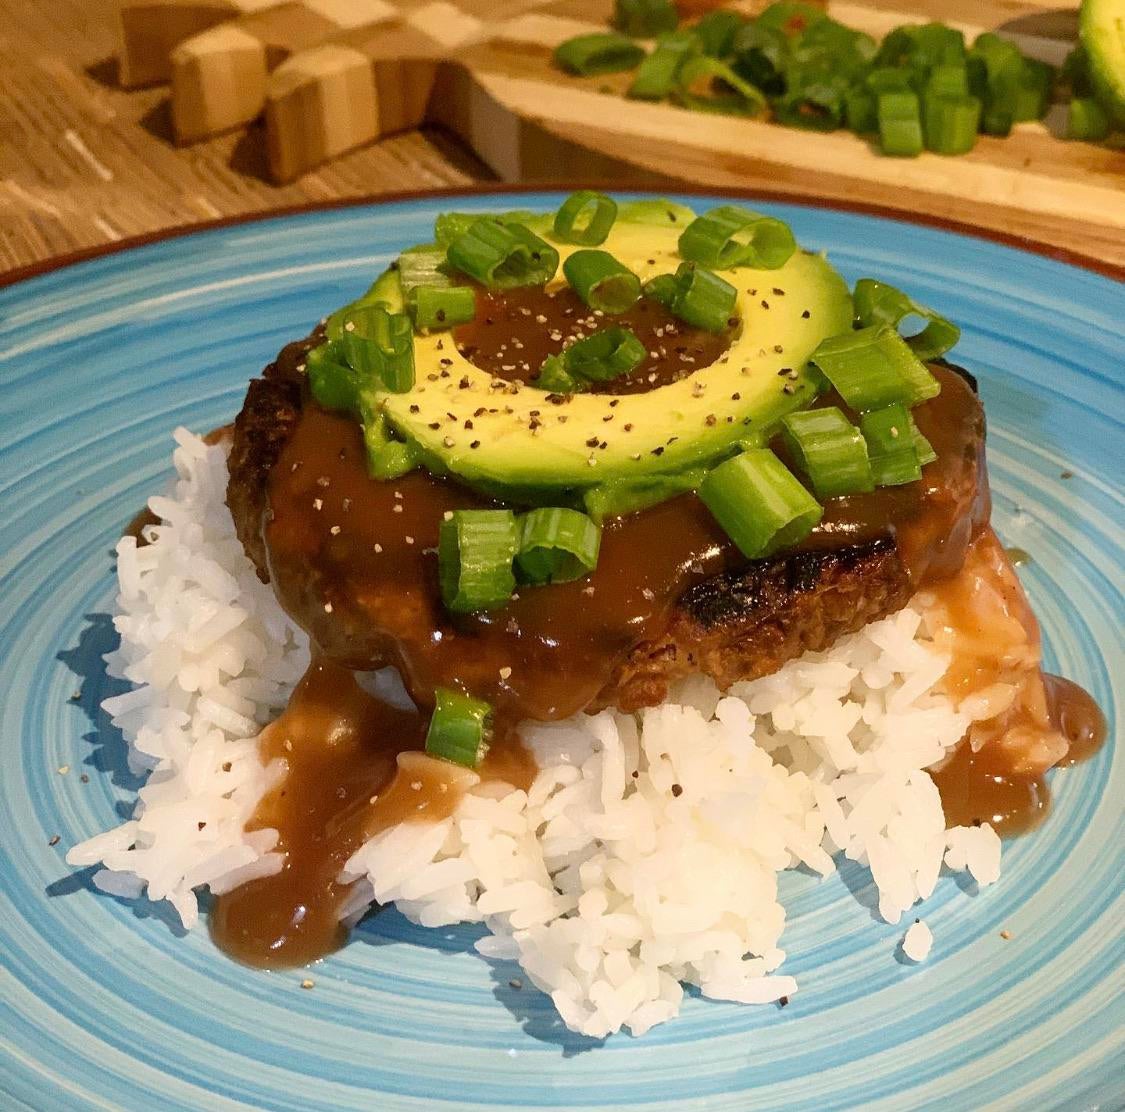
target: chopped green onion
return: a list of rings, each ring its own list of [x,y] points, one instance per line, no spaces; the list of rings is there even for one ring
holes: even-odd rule
[[[923,140],[919,97],[914,92],[882,92],[877,99],[877,114],[880,143],[883,153],[895,156],[912,157],[917,155],[923,150]]]
[[[646,297],[656,301],[671,311],[682,287],[673,274],[662,274],[653,277],[643,285],[643,292]]]
[[[637,38],[652,38],[664,32],[674,30],[678,24],[679,16],[673,0],[615,0],[613,21],[613,26],[622,33]]]
[[[935,461],[938,457],[936,452],[928,440],[920,430],[911,414],[910,419],[911,432],[916,454],[920,466],[924,466]]]
[[[644,49],[626,37],[615,33],[595,33],[578,36],[562,43],[555,49],[553,57],[557,65],[568,72],[582,76],[591,76],[634,69],[645,56]]]
[[[784,33],[796,46],[807,30],[828,17],[823,10],[809,3],[793,2],[789,0],[779,0],[767,7],[759,14],[756,21],[758,25]]]
[[[362,396],[358,405],[362,421],[368,474],[371,478],[386,481],[398,478],[415,468],[421,461],[419,450],[414,443],[404,441],[398,437],[383,411],[372,406],[366,396]]]
[[[448,260],[451,265],[491,289],[509,289],[514,287],[543,285],[553,277],[558,267],[559,256],[555,248],[519,224],[505,224],[494,218],[484,218],[476,220],[467,231],[448,246]]]
[[[1079,43],[1068,54],[1064,60],[1061,70],[1061,77],[1068,86],[1072,98],[1088,98],[1094,96],[1095,92],[1089,71],[1089,60],[1083,45]]]
[[[473,769],[477,768],[486,754],[490,737],[492,708],[490,704],[450,688],[438,687],[435,691],[435,706],[425,740],[425,750],[430,756],[448,761]]]
[[[804,538],[821,518],[824,510],[770,449],[758,448],[748,450],[717,466],[704,479],[699,489],[699,496],[742,553],[750,559],[759,559],[780,548],[795,544]]]
[[[724,269],[744,266],[765,269],[776,269],[784,265],[797,249],[791,229],[783,221],[736,206],[719,206],[696,218],[680,235],[678,245],[684,259],[710,267]]]
[[[847,405],[857,412],[878,409],[897,403],[912,405],[940,393],[940,385],[892,326],[880,324],[824,339],[811,357]]]
[[[1045,115],[1050,102],[1055,76],[1054,66],[1036,59],[1023,57],[1021,70],[1015,80],[1015,88],[1013,114],[1015,123],[1040,119]]]
[[[819,499],[873,490],[873,484],[866,443],[860,430],[850,422],[837,407],[827,407],[794,412],[782,418],[783,436],[786,446],[808,476]]]
[[[417,327],[434,330],[448,328],[474,320],[476,308],[476,295],[471,286],[451,286],[446,288],[428,287],[419,287],[415,292],[413,300],[414,319]]]
[[[869,90],[877,95],[889,92],[907,92],[912,91],[913,87],[912,75],[909,71],[896,68],[880,67],[872,70],[865,76],[864,83]]]
[[[566,369],[563,354],[554,354],[546,357],[540,367],[536,376],[531,382],[532,386],[550,393],[561,394],[568,394],[581,392],[587,389],[587,384],[574,376]]]
[[[853,294],[856,316],[861,326],[887,324],[897,329],[907,317],[919,317],[927,322],[921,333],[903,337],[920,360],[929,361],[938,358],[955,346],[961,336],[958,326],[933,310],[920,304],[895,287],[873,279],[860,279],[856,284]]]
[[[469,213],[453,212],[439,214],[434,223],[434,239],[439,246],[446,247],[470,229],[475,222],[481,219],[495,220],[503,224],[519,224],[537,233],[549,230],[553,219],[549,215],[525,210],[515,210],[502,213]]]
[[[641,293],[641,283],[636,275],[606,251],[593,249],[575,251],[563,262],[563,270],[568,282],[586,305],[593,309],[612,314],[622,313],[636,303]]]
[[[981,114],[981,103],[977,98],[970,96],[927,95],[924,102],[924,134],[927,148],[936,153],[946,155],[964,154],[973,149],[976,143]]]
[[[727,9],[717,9],[707,13],[690,29],[700,43],[705,54],[717,58],[724,58],[730,53],[735,35],[745,21],[738,13]]]
[[[734,286],[718,275],[692,263],[684,262],[680,266],[674,276],[679,288],[670,309],[678,318],[689,324],[714,333],[722,332],[730,323],[735,311],[737,292]]]
[[[438,549],[439,575],[442,597],[447,609],[457,614],[495,608],[508,602],[515,586],[512,564],[517,549],[518,534],[515,516],[511,510],[458,510],[441,523]]]
[[[759,114],[766,106],[764,94],[755,86],[744,80],[728,64],[704,55],[687,57],[679,71],[677,87],[674,91],[675,99],[689,109],[730,115],[751,116]]]
[[[593,520],[600,524],[608,519],[633,513],[699,487],[707,473],[703,468],[689,468],[684,470],[643,480],[612,481],[587,488],[582,495],[584,508]]]
[[[596,568],[602,530],[589,516],[577,510],[566,508],[536,508],[524,514],[520,520],[519,544],[515,562],[522,581],[534,584],[561,583],[579,579]]]
[[[875,94],[859,85],[849,89],[845,96],[845,120],[848,128],[858,134],[864,134],[876,131],[878,126]]]
[[[328,340],[311,349],[306,356],[306,368],[313,397],[324,409],[349,411],[355,408],[357,401],[357,380],[355,372],[347,365],[339,341]]]
[[[570,195],[557,210],[553,223],[553,235],[558,241],[585,246],[596,246],[605,241],[617,217],[617,204],[613,199],[602,193],[589,190],[581,190]]]
[[[970,94],[967,67],[962,64],[944,64],[936,66],[930,71],[925,89],[925,97],[964,97]]]
[[[774,102],[774,117],[781,123],[806,130],[831,131],[839,127],[844,118],[848,76],[835,70],[833,62],[822,62],[806,67],[791,65],[788,71],[788,91]]]
[[[783,70],[788,54],[788,45],[784,34],[777,29],[765,27],[758,20],[746,23],[737,31],[732,46],[734,58],[733,67],[740,76],[770,95],[778,95],[786,90]]]
[[[904,406],[896,404],[864,414],[861,418],[861,430],[867,444],[872,476],[877,486],[894,486],[916,481],[922,476],[909,412]]]
[[[349,314],[340,336],[340,348],[347,362],[357,374],[359,383],[372,382],[377,388],[396,393],[404,393],[413,388],[415,378],[413,330],[409,317],[400,313],[389,313],[381,304],[357,306]]]
[[[446,248],[436,243],[415,246],[401,253],[397,261],[398,272],[403,293],[408,297],[420,286],[445,287],[451,284],[450,278],[445,271],[446,257]]]
[[[647,354],[644,346],[631,330],[615,326],[594,333],[572,344],[563,354],[564,365],[568,373],[575,377],[589,381],[607,381],[627,374],[642,362]]]
[[[618,220],[622,222],[657,225],[668,227],[684,226],[695,218],[695,212],[685,205],[663,198],[628,201],[620,203],[618,209]]]
[[[660,100],[670,95],[675,88],[681,66],[686,58],[700,50],[699,40],[689,32],[677,32],[660,38],[655,50],[641,62],[626,95],[632,99]]]
[[[1110,122],[1108,114],[1095,98],[1075,98],[1069,102],[1066,132],[1066,138],[1073,140],[1100,141],[1108,137],[1110,130]]]

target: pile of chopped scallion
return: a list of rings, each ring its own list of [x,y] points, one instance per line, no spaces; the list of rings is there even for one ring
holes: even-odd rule
[[[560,44],[553,54],[558,67],[581,77],[635,71],[626,96],[647,101],[668,101],[690,109],[742,116],[765,116],[788,126],[825,132],[844,128],[875,139],[883,154],[912,158],[925,150],[952,156],[972,150],[979,134],[1007,136],[1016,123],[1043,118],[1056,94],[1070,93],[1066,137],[1094,141],[1106,139],[1113,124],[1094,93],[1082,47],[1075,48],[1060,70],[1022,53],[1017,45],[990,32],[979,35],[970,47],[961,32],[940,23],[897,27],[879,43],[868,34],[845,26],[810,4],[779,0],[753,19],[727,9],[713,10],[692,24],[681,24],[673,0],[616,0],[613,32],[582,35]],[[637,39],[653,40],[649,49]]]

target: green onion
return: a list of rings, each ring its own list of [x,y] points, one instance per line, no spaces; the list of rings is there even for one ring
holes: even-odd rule
[[[674,91],[675,99],[684,106],[693,110],[744,116],[757,116],[766,106],[766,100],[760,89],[741,78],[727,63],[702,55],[687,58],[679,70],[677,86]]]
[[[926,96],[924,104],[924,130],[927,149],[945,155],[962,154],[972,150],[976,142],[981,113],[981,102],[973,96]]]
[[[945,64],[936,66],[930,71],[925,88],[925,97],[964,97],[970,94],[967,67],[962,64]]]
[[[616,326],[596,332],[572,344],[563,354],[565,368],[572,376],[589,381],[607,381],[629,373],[645,359],[646,351],[644,346],[631,330]]]
[[[558,241],[585,246],[596,246],[605,241],[617,217],[617,204],[613,199],[602,193],[589,190],[581,190],[570,195],[557,210],[553,223],[553,235]]]
[[[479,766],[487,751],[490,736],[492,708],[490,704],[450,688],[438,687],[435,691],[435,706],[425,740],[425,751],[431,756],[474,769]]]
[[[436,243],[415,246],[401,253],[397,261],[400,283],[404,294],[408,297],[420,286],[445,287],[451,284],[449,277],[445,272],[446,248]]]
[[[670,95],[675,88],[681,67],[685,59],[700,50],[699,40],[689,32],[684,31],[664,36],[658,41],[656,49],[641,62],[626,95],[632,99],[660,100]]]
[[[671,311],[682,287],[673,274],[662,274],[653,277],[643,285],[643,292],[646,297],[656,301]]]
[[[924,99],[923,113],[925,137],[927,148],[939,154],[954,155],[966,153],[974,148],[980,126],[982,108],[981,101],[977,97],[966,95],[927,95]]]
[[[836,70],[832,61],[806,66],[791,65],[787,71],[788,91],[774,102],[774,118],[783,124],[808,130],[831,131],[839,127],[845,116],[845,98],[848,87],[848,76]]]
[[[397,393],[405,393],[412,389],[415,381],[413,330],[409,317],[399,313],[390,313],[381,305],[365,305],[354,309],[345,321],[340,338],[340,348],[347,362],[357,374],[360,384],[370,380],[379,389]]]
[[[782,72],[788,55],[788,45],[784,34],[777,29],[764,27],[759,20],[746,23],[737,31],[731,47],[734,56],[733,67],[740,76],[770,95],[777,95],[785,91],[785,79]]]
[[[811,357],[848,406],[859,413],[898,403],[912,405],[940,393],[940,384],[891,326],[880,324],[824,339]]]
[[[923,140],[919,98],[914,92],[882,92],[877,99],[877,114],[880,143],[883,153],[895,156],[912,157],[917,155],[923,150]]]
[[[515,514],[509,510],[458,510],[441,522],[438,549],[439,575],[442,597],[447,609],[457,614],[495,608],[508,603],[515,586],[512,564],[517,549],[518,535]]]
[[[735,35],[745,21],[738,13],[724,8],[708,12],[690,29],[701,45],[704,53],[712,57],[723,58],[730,53]]]
[[[675,4],[670,0],[615,0],[613,21],[613,26],[623,34],[638,38],[652,38],[664,32],[674,30],[678,23],[679,17]]]
[[[876,95],[889,92],[909,92],[913,90],[913,82],[911,73],[903,69],[883,67],[879,67],[869,71],[864,80],[865,86]]]
[[[845,121],[849,129],[860,135],[876,131],[878,126],[875,94],[861,86],[854,86],[845,95]]]
[[[536,585],[572,581],[583,577],[596,567],[602,529],[584,513],[570,508],[536,508],[524,514],[520,520],[519,546],[514,560],[522,581]]]
[[[909,412],[904,406],[896,404],[864,414],[861,418],[861,430],[867,444],[872,476],[877,486],[894,486],[916,481],[922,476]]]
[[[498,221],[502,224],[519,224],[537,233],[549,231],[553,218],[546,214],[532,212],[528,210],[515,210],[502,213],[467,213],[453,212],[439,214],[434,223],[434,239],[439,246],[447,247],[451,243],[469,230],[475,222],[481,219],[489,219]]]
[[[684,226],[696,217],[692,209],[682,204],[663,198],[628,201],[620,203],[618,209],[618,220],[624,222],[657,225],[668,227]]]
[[[556,249],[519,224],[505,224],[494,218],[484,218],[476,220],[467,231],[448,246],[448,260],[451,265],[491,289],[509,289],[514,287],[543,285],[553,277],[558,267],[559,257]]]
[[[936,452],[926,437],[922,434],[911,414],[910,419],[911,433],[917,458],[920,466],[924,466],[935,461],[938,457]]]
[[[742,553],[750,559],[759,559],[780,548],[795,544],[804,538],[821,518],[824,510],[770,449],[758,448],[746,451],[719,465],[709,472],[699,488],[699,496]]]
[[[357,405],[357,380],[355,372],[347,365],[339,341],[328,340],[311,349],[306,356],[306,368],[313,397],[325,409],[351,411]]]
[[[381,409],[375,409],[364,395],[360,400],[359,408],[363,429],[368,474],[371,478],[386,481],[398,478],[415,468],[421,461],[419,450],[415,444],[404,441],[395,435],[395,431]]]
[[[784,265],[797,249],[791,229],[783,221],[736,206],[719,206],[698,217],[681,233],[678,243],[680,253],[684,259],[710,267],[724,269],[744,266],[766,269],[776,269]]]
[[[920,304],[893,286],[873,279],[860,279],[856,284],[853,294],[856,316],[861,326],[885,324],[898,329],[904,319],[917,316],[927,322],[921,333],[903,337],[920,360],[929,361],[939,358],[952,348],[960,339],[960,330],[958,326],[933,310]]]
[[[873,490],[873,484],[866,443],[860,430],[850,422],[837,407],[827,407],[791,413],[782,419],[783,436],[786,446],[808,476],[819,499]]]
[[[536,377],[531,382],[532,386],[550,393],[561,394],[568,394],[582,392],[587,388],[587,384],[574,376],[566,368],[564,358],[562,354],[553,354],[546,357],[540,367]]]
[[[702,267],[686,262],[680,265],[674,277],[679,287],[670,309],[677,317],[687,323],[713,333],[721,332],[729,325],[735,311],[737,290],[723,278]]]
[[[416,327],[433,330],[448,328],[473,320],[476,312],[476,299],[474,289],[469,286],[451,286],[446,288],[422,287],[416,289],[413,300],[414,319]]]
[[[582,76],[590,76],[634,69],[645,56],[644,49],[629,39],[614,33],[595,33],[578,36],[562,43],[555,50],[553,55],[555,63],[567,72]]]
[[[795,47],[807,30],[828,17],[823,10],[811,4],[784,0],[772,3],[756,17],[758,25],[785,33]]]
[[[622,313],[636,303],[642,291],[639,278],[610,254],[602,250],[586,249],[574,252],[563,262],[563,270],[568,282],[586,305],[593,309],[612,314]]]
[[[1110,130],[1110,120],[1105,110],[1097,100],[1092,98],[1075,98],[1069,102],[1066,132],[1066,138],[1073,140],[1100,141],[1108,137]]]
[[[1021,70],[1015,80],[1015,86],[1013,115],[1015,122],[1020,122],[1041,119],[1046,113],[1050,100],[1055,78],[1054,67],[1036,59],[1023,57]]]
[[[707,473],[703,468],[689,468],[684,470],[643,480],[612,481],[590,487],[583,491],[583,506],[592,519],[599,524],[611,518],[633,513],[699,487]]]

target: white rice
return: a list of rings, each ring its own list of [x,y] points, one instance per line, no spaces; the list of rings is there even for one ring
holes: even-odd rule
[[[883,918],[892,924],[933,892],[941,869],[968,870],[981,887],[999,876],[1000,840],[990,826],[946,828],[938,792],[926,768],[941,760],[965,733],[971,719],[935,689],[949,662],[936,651],[919,610],[909,607],[818,653],[808,653],[773,675],[721,693],[703,676],[684,681],[665,704],[632,716],[609,711],[522,729],[541,770],[528,792],[488,783],[467,795],[452,817],[438,823],[395,826],[365,844],[345,865],[356,886],[341,916],[354,920],[374,898],[426,926],[483,921],[490,933],[476,945],[486,958],[515,958],[572,1029],[599,1038],[625,1027],[636,1035],[678,1014],[686,982],[713,999],[765,1004],[794,994],[797,984],[780,972],[785,911],[778,898],[777,874],[799,866],[827,877],[839,853],[870,868]],[[188,928],[197,922],[196,888],[222,892],[281,867],[276,831],[244,832],[246,821],[285,765],[262,767],[255,737],[281,706],[308,663],[307,640],[257,578],[237,539],[225,501],[226,453],[180,429],[174,459],[179,478],[170,494],[149,501],[163,523],[149,528],[145,548],[126,537],[118,546],[120,648],[108,657],[110,673],[132,681],[135,689],[104,704],[130,743],[133,768],[152,770],[130,821],[71,849],[71,865],[103,864],[94,882],[113,895],[170,900]],[[908,958],[923,960],[933,940],[918,921],[902,941]]]

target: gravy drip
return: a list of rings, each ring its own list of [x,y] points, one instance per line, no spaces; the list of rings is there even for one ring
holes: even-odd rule
[[[260,754],[267,765],[278,761],[279,781],[257,807],[251,829],[278,831],[278,850],[286,855],[281,870],[219,896],[209,922],[213,936],[224,951],[248,965],[271,968],[305,965],[342,945],[346,932],[337,915],[351,888],[338,880],[343,866],[355,850],[381,830],[403,821],[439,821],[451,813],[465,792],[483,780],[500,779],[527,788],[533,775],[529,759],[519,760],[522,748],[506,746],[503,761],[485,760],[479,774],[420,753],[426,723],[417,711],[400,709],[369,693],[352,672],[321,657],[314,659],[282,715],[263,732]]]
[[[934,598],[931,620],[937,623],[936,640],[940,647],[952,653],[952,662],[944,680],[945,689],[974,720],[966,737],[952,756],[934,775],[949,825],[977,825],[988,821],[1000,834],[1017,834],[1038,826],[1050,806],[1050,791],[1044,775],[1050,767],[1090,757],[1106,739],[1106,721],[1088,694],[1070,681],[1042,674],[1039,629],[1009,557],[990,528],[972,542],[962,572],[929,589]]]
[[[505,291],[477,290],[477,308],[474,320],[455,329],[453,335],[459,352],[477,367],[503,380],[527,382],[535,377],[544,359],[565,349],[571,342],[615,325],[632,330],[649,354],[629,375],[606,382],[590,383],[590,393],[632,394],[645,392],[681,380],[695,371],[719,360],[735,335],[733,326],[718,335],[683,323],[658,302],[644,297],[622,314],[607,314],[588,308],[571,288],[523,287]]]

